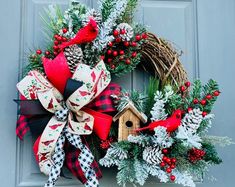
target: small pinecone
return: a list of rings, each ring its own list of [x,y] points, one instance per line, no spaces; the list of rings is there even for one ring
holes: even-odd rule
[[[205,155],[206,152],[203,150],[198,149],[194,148],[193,148],[189,151],[188,155],[188,159],[189,157],[190,162],[195,163],[200,160],[202,160]]]
[[[143,152],[143,161],[144,159],[147,163],[152,164],[157,164],[161,163],[163,155],[162,152],[163,151],[159,148],[161,147],[146,147]]]
[[[196,109],[196,108],[190,111],[185,116],[182,120],[182,126],[188,130],[191,130],[193,134],[194,133],[195,133],[199,127],[203,119],[202,112],[199,108]]]
[[[121,30],[125,30],[125,33],[124,34],[120,34],[121,39],[124,41],[130,41],[134,34],[133,28],[128,24],[126,23],[122,23],[118,25],[116,29],[120,33]]]
[[[83,18],[82,23],[83,26],[87,25],[90,20],[91,17],[94,21],[96,21],[97,24],[100,24],[102,22],[102,18],[101,14],[94,9],[89,10],[84,16],[84,20]]]
[[[76,45],[71,46],[67,47],[66,47],[64,51],[64,52],[66,58],[71,72],[74,73],[75,70],[78,64],[82,62],[83,58],[83,54],[81,48]]]

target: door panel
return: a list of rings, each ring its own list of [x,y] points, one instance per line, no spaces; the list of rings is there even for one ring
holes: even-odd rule
[[[229,0],[223,1],[221,0],[142,0],[139,7],[135,19],[149,26],[150,31],[173,42],[176,47],[184,51],[184,53],[181,59],[188,72],[191,79],[199,77],[204,81],[208,80],[211,77],[219,81],[221,85],[222,95],[215,108],[214,112],[217,116],[214,122],[214,127],[210,132],[217,135],[227,135],[235,139],[235,136],[232,130],[235,120],[233,108],[235,104],[235,86],[232,80],[234,80],[235,66],[234,46],[235,38],[235,0]],[[15,138],[16,105],[11,101],[17,97],[15,85],[18,80],[17,73],[21,74],[22,67],[26,61],[26,53],[29,48],[41,46],[45,46],[45,41],[42,34],[43,26],[40,18],[40,14],[47,5],[55,2],[64,8],[68,5],[68,0],[19,0],[17,1],[9,0],[1,2],[0,11],[0,19],[1,27],[0,31],[1,43],[0,47],[1,61],[0,73],[2,76],[2,81],[0,81],[0,118],[1,122],[0,139],[0,150],[2,151],[0,162],[0,187],[31,186],[39,187],[43,185],[47,178],[40,173],[32,153],[32,137],[29,133],[23,142]],[[219,187],[223,186],[228,187],[233,187],[233,174],[232,170],[235,166],[234,158],[235,150],[234,146],[218,150],[224,160],[224,165],[213,168],[211,172],[219,181],[211,183],[207,179],[197,185],[203,187]],[[121,83],[125,89],[135,89],[142,90],[147,80],[147,76],[142,72],[136,69],[136,71],[121,78],[115,78],[114,81]],[[101,187],[113,187],[117,186],[115,177],[116,173],[115,168],[111,170],[103,169],[104,177],[101,181]],[[83,186],[76,180],[62,179],[58,182],[58,186],[68,187]],[[145,186],[154,186],[165,187],[178,185],[166,184],[161,184],[152,178]],[[85,4],[96,7],[96,0],[81,0]]]

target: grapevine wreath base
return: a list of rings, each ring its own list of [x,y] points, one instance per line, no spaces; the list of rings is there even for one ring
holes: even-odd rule
[[[138,0],[99,0],[97,11],[75,1],[71,2],[69,8],[63,14],[58,6],[50,5],[43,19],[48,29],[49,43],[45,49],[38,49],[29,53],[28,64],[24,70],[24,77],[17,85],[20,95],[17,101],[19,108],[19,118],[17,122],[16,133],[21,140],[29,130],[36,139],[34,144],[33,151],[41,172],[49,177],[44,187],[54,187],[57,180],[62,174],[61,169],[66,166],[86,187],[97,187],[102,176],[98,163],[106,167],[117,166],[117,183],[124,186],[128,183],[143,185],[149,176],[158,177],[162,183],[171,182],[191,187],[195,186],[193,176],[200,176],[208,171],[208,167],[222,162],[215,149],[215,145],[227,145],[232,143],[230,139],[226,137],[208,136],[207,132],[214,116],[211,112],[212,108],[220,93],[217,82],[211,79],[204,87],[200,80],[196,80],[191,84],[188,80],[187,75],[179,59],[179,55],[168,42],[148,32],[144,26],[133,22],[133,14]],[[116,83],[112,82],[113,77],[119,77],[134,70],[138,64],[151,76],[143,92],[135,90],[128,91],[123,89]]]

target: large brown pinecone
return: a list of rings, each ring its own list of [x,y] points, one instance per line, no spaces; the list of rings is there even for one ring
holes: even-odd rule
[[[66,47],[64,51],[65,56],[71,72],[74,73],[74,72],[76,68],[79,63],[82,63],[83,58],[83,54],[81,48],[76,45],[71,46],[67,47]]]

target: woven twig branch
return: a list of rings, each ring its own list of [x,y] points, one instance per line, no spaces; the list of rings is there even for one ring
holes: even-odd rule
[[[179,59],[180,54],[173,48],[171,44],[163,39],[159,38],[153,34],[151,33],[147,33],[148,37],[147,41],[143,46],[141,50],[142,56],[143,57],[142,64],[145,70],[161,80],[163,85],[164,84],[169,83],[177,86],[180,85],[188,80],[188,77],[186,72],[182,64]]]

